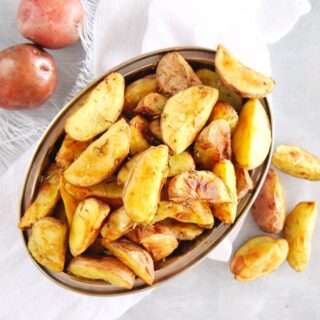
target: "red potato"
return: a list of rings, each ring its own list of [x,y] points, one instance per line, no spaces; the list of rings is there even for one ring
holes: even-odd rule
[[[47,48],[58,49],[65,47],[74,43],[79,40],[81,27],[82,28],[84,12],[82,4],[80,0],[21,0],[18,13],[18,27],[21,34],[26,38]]]
[[[52,56],[41,48],[31,44],[21,44],[6,49],[0,52],[0,107],[7,109],[26,109],[38,107],[46,101],[51,96],[55,89],[57,80],[57,70],[55,62]]]

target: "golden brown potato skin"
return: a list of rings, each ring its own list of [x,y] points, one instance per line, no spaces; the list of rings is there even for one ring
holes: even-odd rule
[[[195,170],[195,163],[190,153],[185,151],[179,154],[170,156],[169,159],[169,170],[168,177],[171,177],[179,174],[185,171],[191,170]]]
[[[147,138],[148,134],[148,131],[149,123],[146,119],[141,116],[135,116],[135,117],[131,119],[129,123],[131,135],[130,142],[130,146],[129,153],[132,155],[143,151],[147,149],[150,145]]]
[[[160,124],[160,119],[155,119],[151,121],[149,125],[149,129],[153,136],[154,136],[160,141],[162,141],[162,136]]]
[[[221,84],[217,74],[212,70],[205,68],[203,68],[196,71],[196,74],[202,83],[203,84],[207,86],[212,86],[210,87],[218,88]]]
[[[78,277],[96,280],[103,280],[108,282],[115,286],[123,288],[130,289],[134,286],[135,274],[119,260],[113,257],[94,258],[90,257],[84,257],[80,256],[72,259],[69,265],[68,270],[69,272]]]
[[[320,181],[320,159],[314,156],[308,152],[296,146],[290,145],[279,145],[273,155],[272,160],[272,164],[278,169],[290,175],[297,177],[316,181]]]
[[[203,129],[197,138],[194,147],[194,156],[197,163],[203,168],[207,170],[211,170],[213,168],[214,164],[224,159],[231,159],[231,137],[229,124],[224,120],[216,120],[211,122],[208,126]]]
[[[170,230],[175,236],[177,240],[182,240],[184,241],[189,240],[187,241],[193,240],[203,233],[204,229],[194,224],[181,222],[170,218],[163,220],[159,223],[164,226],[165,226],[170,229]]]
[[[186,60],[177,52],[172,52],[163,56],[160,60],[157,67],[156,74],[156,78],[159,89],[164,95],[171,96],[177,94],[179,91],[184,90],[190,87],[202,84],[200,80]]]
[[[285,237],[289,244],[289,248],[288,261],[291,267],[298,272],[302,272],[308,265],[311,253],[311,242],[315,226],[315,222],[317,214],[317,202],[299,202],[296,206],[292,211],[287,218],[285,225],[284,231]]]
[[[253,183],[252,179],[248,170],[241,167],[237,164],[235,164],[236,183],[238,200],[242,199],[245,196],[252,190],[253,190]]]
[[[283,230],[286,214],[286,206],[284,198],[283,190],[280,179],[276,174],[274,170],[270,169],[260,192],[253,205],[252,210],[252,214],[256,222],[262,231],[272,233],[279,233]]]
[[[46,172],[41,186],[35,199],[28,208],[22,217],[18,226],[20,228],[27,228],[31,227],[34,222],[43,217],[51,215],[53,210],[55,206],[58,202],[60,198],[60,191],[59,193],[60,185],[60,171],[57,165],[55,163],[50,165]]]
[[[50,217],[44,217],[34,222],[28,241],[28,248],[35,260],[42,265],[54,272],[59,272],[63,271],[65,260],[66,251],[66,247],[67,225],[54,218]]]
[[[289,248],[288,243],[285,239],[278,239],[267,236],[257,236],[248,241],[239,248],[232,259],[230,267],[232,273],[234,273],[236,279],[242,281],[252,281],[274,271],[283,263],[287,256]]]
[[[134,113],[147,117],[151,117],[159,116],[162,112],[165,104],[168,98],[158,93],[150,93],[141,99],[138,103],[138,104],[134,110]]]

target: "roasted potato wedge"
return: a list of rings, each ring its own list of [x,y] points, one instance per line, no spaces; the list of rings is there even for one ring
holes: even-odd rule
[[[218,101],[214,107],[210,116],[208,123],[210,123],[216,120],[224,120],[228,123],[230,128],[230,132],[233,133],[238,123],[238,115],[235,109],[229,104],[225,102],[219,101]]]
[[[228,122],[224,120],[215,120],[203,129],[197,138],[194,145],[194,153],[195,161],[203,168],[207,170],[211,170],[214,164],[224,159],[231,159],[231,139],[230,128]]]
[[[150,223],[154,224],[167,218],[172,218],[178,221],[186,223],[193,223],[198,225],[204,228],[212,228],[214,222],[214,218],[211,211],[209,204],[207,202],[197,201],[193,201],[181,203],[178,203],[170,201],[160,201],[155,215]]]
[[[217,88],[221,85],[218,75],[212,70],[206,68],[202,68],[202,69],[197,70],[196,74],[202,83],[204,85],[212,87]]]
[[[156,147],[151,147],[142,153],[137,160],[134,167],[130,171],[124,187],[123,196],[123,203],[129,217],[136,222],[141,223],[150,222],[156,212],[161,190],[168,173],[168,147],[164,145],[161,145]]]
[[[285,237],[289,244],[289,248],[288,261],[291,267],[298,272],[302,272],[308,265],[311,253],[311,242],[315,226],[315,222],[317,213],[317,202],[299,202],[296,206],[292,211],[287,218],[285,225],[284,231]]]
[[[109,214],[110,208],[107,204],[100,201],[94,198],[89,198],[82,201],[78,206],[74,215],[70,229],[69,238],[69,246],[71,254],[75,257],[79,255],[85,251],[95,240],[99,234],[100,228],[108,214]]]
[[[245,196],[252,190],[253,190],[253,183],[252,179],[248,170],[241,167],[239,165],[235,164],[236,183],[237,191],[237,196],[238,200],[242,199]]]
[[[246,169],[251,170],[261,165],[266,158],[269,152],[271,144],[271,132],[269,120],[266,112],[259,100],[251,99],[246,102],[240,114],[238,124],[232,137],[232,149],[238,164]]]
[[[219,203],[213,204],[212,209],[213,215],[221,221],[225,223],[230,223],[228,224],[234,223],[236,217],[237,209],[237,198],[236,179],[235,170],[233,165],[230,160],[222,160],[214,165],[213,169],[213,173],[217,175],[225,184],[229,190],[232,201],[227,203]]]
[[[69,167],[79,156],[91,143],[92,142],[91,140],[87,141],[77,141],[73,139],[68,135],[66,135],[60,148],[56,156],[56,162],[59,167],[63,169],[65,169]]]
[[[256,222],[262,231],[266,232],[275,233],[280,233],[284,226],[286,215],[286,204],[284,198],[283,190],[280,179],[276,174],[274,170],[270,169],[260,192],[253,205],[252,210],[252,214]]]
[[[44,266],[54,272],[59,272],[63,271],[65,260],[66,251],[66,247],[67,225],[58,220],[52,217],[43,217],[35,222],[32,227],[31,232],[29,236],[28,243],[28,248],[30,252],[36,261],[40,264]]]
[[[80,141],[87,141],[108,129],[119,117],[123,108],[124,102],[124,87],[125,83],[122,75],[114,72],[110,74],[93,89],[84,99],[80,101],[77,109],[67,120],[65,126],[65,130],[68,135],[74,139]]]
[[[111,176],[128,154],[129,153],[130,139],[130,128],[123,118],[110,127],[109,130],[91,144],[70,167],[65,170],[64,175],[65,179],[70,183],[77,186],[86,187],[94,185]]]
[[[243,102],[243,99],[239,95],[232,91],[231,91],[222,85],[218,87],[219,93],[219,100],[226,103],[230,104],[233,107],[239,112],[241,110]]]
[[[170,229],[170,230],[175,236],[177,240],[193,240],[203,233],[204,229],[194,224],[190,223],[185,223],[172,219],[168,218],[161,222],[160,224],[165,226]]]
[[[259,236],[251,239],[240,247],[235,254],[231,262],[231,270],[234,274],[236,279],[242,281],[252,281],[274,271],[284,262],[288,254],[289,247],[288,246],[288,242],[284,239],[278,239],[267,236]]]
[[[160,60],[157,67],[156,72],[156,78],[159,89],[162,93],[168,96],[174,95],[181,91],[193,86],[201,85],[202,84],[200,80],[186,60],[177,52],[172,52],[163,56]]]
[[[171,179],[168,185],[168,189],[169,199],[173,201],[181,201],[196,200],[209,201],[210,203],[231,202],[232,198],[228,189],[225,185],[223,181],[213,173],[208,171],[197,171],[188,171],[180,174],[176,176]]]
[[[162,141],[162,136],[160,123],[160,119],[159,118],[151,121],[149,125],[149,130],[155,138],[156,138],[160,141]]]
[[[124,239],[120,239],[113,242],[110,242],[103,238],[102,244],[114,255],[135,273],[139,277],[145,282],[149,285],[152,285],[154,278],[154,266],[153,261],[149,253],[138,245],[128,240]]]
[[[128,114],[132,114],[133,111],[136,106],[141,99],[151,93],[157,92],[158,89],[155,75],[150,75],[148,76],[140,79],[133,82],[126,87],[125,95],[124,112]]]
[[[308,152],[296,146],[290,145],[279,145],[273,155],[272,160],[272,164],[278,169],[290,175],[300,178],[311,180],[320,181],[320,159],[314,156]]]
[[[273,79],[264,75],[245,66],[241,63],[225,48],[221,45],[219,45],[216,52],[215,59],[215,68],[221,82],[224,86],[236,93],[245,98],[262,98],[271,93],[274,87],[275,83]]]
[[[122,186],[124,185],[126,181],[128,176],[131,169],[135,164],[136,160],[139,158],[140,154],[139,152],[138,154],[136,154],[123,165],[119,171],[117,175],[117,181],[118,185]]]
[[[89,257],[85,257],[79,256],[80,257],[73,258],[69,264],[68,271],[75,276],[84,278],[89,279],[98,280],[102,280],[106,281],[115,286],[123,288],[130,289],[134,286],[135,274],[119,260],[113,257],[93,258]]]
[[[133,227],[135,223],[128,215],[124,207],[120,207],[120,208],[111,213],[107,221],[103,226],[100,233],[103,238],[108,240],[111,241],[117,240],[119,238],[127,232]]]
[[[60,198],[60,191],[59,193],[60,185],[60,171],[56,164],[51,164],[48,169],[45,173],[42,183],[35,199],[28,208],[21,219],[18,228],[28,228],[39,219],[43,217],[50,216],[54,208],[58,202]]]
[[[171,177],[179,174],[185,171],[191,170],[195,170],[195,163],[190,153],[185,151],[179,154],[170,156],[169,159],[169,170],[168,177]]]
[[[182,152],[191,145],[198,134],[207,121],[218,98],[218,90],[214,88],[203,86],[195,86],[182,91],[170,98],[168,100],[161,115],[161,129],[163,141],[171,148],[175,155]]]
[[[130,153],[132,155],[138,153],[147,149],[150,145],[147,139],[149,123],[147,120],[140,116],[136,116],[130,120],[129,124],[131,133],[129,154]]]
[[[134,113],[144,116],[149,117],[153,117],[158,116],[162,113],[164,106],[168,99],[168,98],[158,93],[150,93],[141,99],[138,103],[134,110]]]

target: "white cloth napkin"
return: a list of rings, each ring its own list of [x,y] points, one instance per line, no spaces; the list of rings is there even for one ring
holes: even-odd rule
[[[194,45],[215,48],[218,43],[222,43],[231,50],[244,62],[250,66],[268,74],[270,73],[270,61],[266,44],[277,41],[289,31],[301,15],[305,14],[311,9],[307,0],[218,0],[214,1],[204,0],[152,0],[122,0],[112,1],[100,0],[95,14],[89,12],[88,28],[83,40],[87,54],[86,65],[79,75],[76,89],[79,89],[94,77],[101,75],[111,67],[143,52],[164,47],[183,45]],[[21,185],[33,149],[29,148],[27,152],[20,157],[0,179],[0,201],[1,205],[0,216],[0,273],[2,277],[0,296],[1,308],[1,318],[6,319],[58,319],[99,318],[115,319],[143,298],[149,291],[138,294],[114,298],[89,297],[67,291],[57,286],[42,276],[33,265],[24,248],[17,229],[17,216]],[[227,260],[231,252],[230,244],[237,233],[236,229],[231,237],[210,256],[216,259]],[[88,8],[94,0],[84,0]]]

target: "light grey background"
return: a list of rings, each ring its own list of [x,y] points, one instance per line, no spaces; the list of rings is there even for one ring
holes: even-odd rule
[[[193,268],[157,289],[149,296],[122,316],[120,320],[139,319],[215,319],[304,319],[320,319],[319,303],[320,295],[320,232],[319,234],[320,218],[318,218],[313,243],[313,251],[309,267],[303,274],[296,273],[285,262],[277,272],[251,283],[242,283],[234,280],[227,264],[205,260]],[[307,145],[309,150],[319,155],[320,119],[317,111],[320,98],[320,43],[319,39],[320,29],[320,1],[312,0],[312,13],[303,17],[291,32],[277,44],[270,46],[273,74],[277,84],[273,99],[276,127],[276,142],[296,143],[301,146]],[[28,112],[37,117],[52,117],[63,102],[75,79],[74,67],[79,64],[84,55],[81,45],[78,44],[66,49],[53,52],[59,67],[59,86],[52,100],[47,106],[36,111]],[[13,17],[16,13],[16,5],[18,1],[0,0],[1,25],[0,32],[0,51],[7,46],[26,41],[19,36]],[[318,200],[320,196],[319,183],[301,181],[281,174],[285,189],[289,210],[299,200]],[[237,247],[252,236],[261,234],[249,215],[235,245]],[[314,191],[311,199],[310,190]]]

